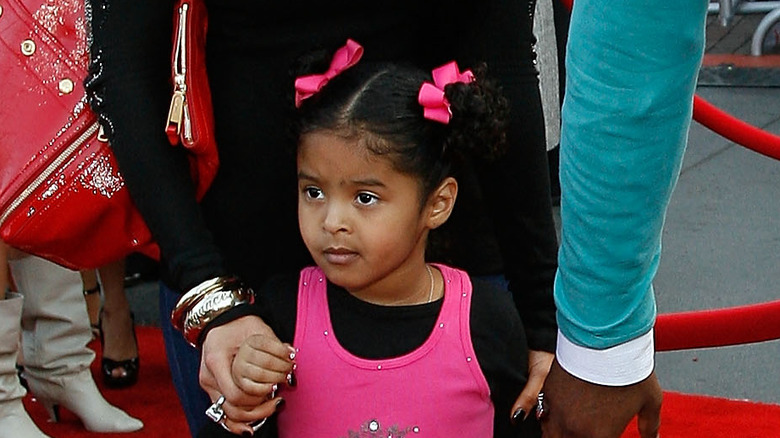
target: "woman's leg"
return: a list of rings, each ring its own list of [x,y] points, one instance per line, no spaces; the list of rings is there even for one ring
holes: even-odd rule
[[[102,335],[102,372],[105,383],[111,387],[125,387],[133,385],[137,381],[139,365],[139,352],[135,334],[134,319],[126,295],[124,286],[125,268],[125,259],[101,267],[98,271],[104,295],[103,304],[100,314],[100,327]]]
[[[96,270],[92,269],[80,270],[81,278],[82,276],[84,298],[86,303],[88,315],[93,334],[93,338],[99,337],[100,330],[99,325],[99,314],[102,303],[101,288]]]

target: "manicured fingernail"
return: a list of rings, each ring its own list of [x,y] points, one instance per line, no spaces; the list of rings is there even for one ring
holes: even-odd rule
[[[295,375],[293,372],[289,372],[287,376],[287,382],[290,387],[295,387],[297,382],[296,381]]]
[[[297,354],[297,349],[290,347],[289,359],[292,360],[294,360]]]
[[[243,431],[242,434],[243,437],[252,437],[253,435],[253,433],[249,431]]]
[[[284,398],[280,398],[278,399],[277,400],[275,406],[278,410],[280,408],[286,403]]]
[[[512,423],[515,424],[520,420],[524,421],[527,417],[527,415],[524,409],[520,408],[519,408],[513,413],[512,418]]]

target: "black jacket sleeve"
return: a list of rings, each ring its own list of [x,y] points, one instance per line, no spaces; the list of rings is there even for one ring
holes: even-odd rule
[[[165,279],[173,288],[184,291],[208,278],[225,273],[221,255],[214,244],[202,217],[191,180],[186,156],[181,147],[173,147],[168,143],[164,130],[171,90],[170,79],[170,63],[174,6],[172,0],[147,0],[107,2],[101,0],[90,0],[92,39],[90,50],[92,59],[91,74],[86,83],[91,106],[98,114],[107,133],[129,191],[161,249]]]
[[[463,66],[483,61],[487,63],[489,75],[498,79],[510,104],[510,121],[508,133],[508,149],[505,156],[494,162],[474,166],[486,212],[493,227],[503,261],[503,270],[526,328],[529,345],[534,350],[554,351],[557,328],[552,290],[557,264],[558,243],[552,214],[550,179],[544,130],[544,122],[536,68],[531,14],[536,2],[491,1],[487,2],[474,2],[467,14],[460,14],[468,19],[459,26],[446,22],[438,32],[447,35],[457,46],[458,60],[463,59]],[[479,237],[479,233],[461,229],[457,238]],[[476,249],[484,242],[474,242]]]
[[[495,407],[494,430],[494,437],[519,437],[528,438],[541,436],[540,425],[532,415],[525,421],[511,423],[512,406],[527,382],[528,368],[528,352],[526,334],[521,320],[512,305],[510,295],[488,282],[472,280],[474,290],[471,306],[471,336],[478,362],[491,390],[491,398]]]

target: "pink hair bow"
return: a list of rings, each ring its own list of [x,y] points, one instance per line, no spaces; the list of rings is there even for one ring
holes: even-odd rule
[[[424,118],[445,124],[448,124],[452,115],[450,105],[445,96],[444,87],[449,84],[459,82],[464,83],[468,83],[474,80],[474,74],[468,69],[461,74],[455,60],[433,70],[432,72],[434,83],[424,82],[419,90],[418,101],[424,108]]]
[[[345,70],[355,65],[361,59],[363,52],[363,47],[358,43],[350,39],[348,39],[345,45],[335,52],[329,68],[324,74],[315,74],[298,77],[295,82],[295,104],[296,108],[300,107],[302,101],[312,96],[318,92],[333,78]]]

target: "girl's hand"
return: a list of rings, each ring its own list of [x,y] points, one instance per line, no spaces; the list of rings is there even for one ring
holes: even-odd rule
[[[510,414],[514,423],[520,422],[526,419],[528,415],[534,414],[537,402],[537,398],[539,393],[542,389],[554,359],[554,354],[543,351],[529,350],[529,374],[528,381],[515,403]]]
[[[294,379],[293,375],[295,351],[293,347],[278,340],[275,336],[271,337],[263,334],[250,336],[240,347],[232,363],[232,372],[233,380],[245,396],[250,397],[249,404],[256,402],[261,402],[285,382],[294,385]]]

